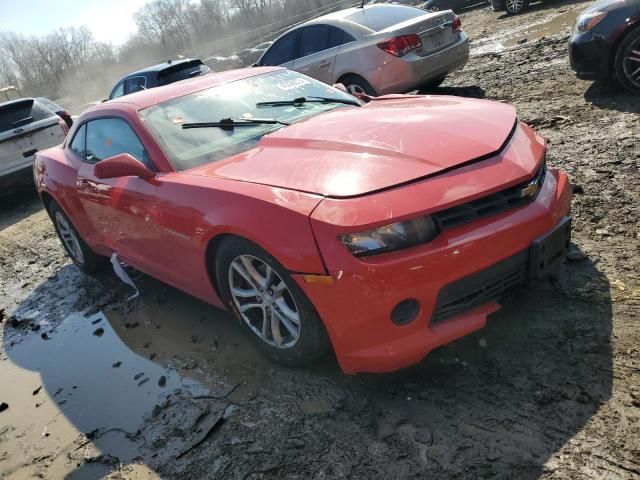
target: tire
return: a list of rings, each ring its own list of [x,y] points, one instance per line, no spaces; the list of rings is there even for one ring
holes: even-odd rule
[[[615,72],[618,79],[625,88],[633,93],[640,94],[640,28],[637,28],[626,35],[616,51],[614,62]],[[632,54],[634,51],[639,53]]]
[[[507,15],[515,15],[520,13],[529,7],[529,0],[506,0],[504,7]]]
[[[352,95],[365,94],[369,96],[377,96],[375,89],[363,78],[357,75],[353,74],[349,74],[341,78],[338,83],[344,84],[348,92],[352,94]]]
[[[445,81],[446,77],[446,75],[431,81],[427,82],[422,85],[421,90],[427,89],[434,89],[438,87]]]
[[[327,353],[331,344],[322,322],[310,301],[282,265],[266,251],[249,241],[239,237],[229,237],[221,243],[216,256],[215,265],[217,284],[223,300],[242,325],[244,330],[262,353],[275,363],[289,367],[297,367],[307,365],[317,360]],[[247,308],[247,304],[256,306]]]
[[[94,273],[104,268],[109,260],[105,257],[94,253],[79,235],[75,227],[61,208],[55,201],[51,201],[48,210],[56,231],[64,249],[73,262],[79,269],[85,273],[90,274]]]

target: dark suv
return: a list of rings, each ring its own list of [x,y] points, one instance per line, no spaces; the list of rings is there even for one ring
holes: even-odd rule
[[[152,66],[129,74],[119,81],[112,90],[109,99],[113,99],[139,91],[160,86],[208,73],[212,70],[199,59],[180,59],[178,60],[170,60],[164,63]]]

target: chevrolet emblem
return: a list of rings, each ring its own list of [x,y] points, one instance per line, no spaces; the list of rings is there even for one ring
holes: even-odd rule
[[[533,181],[521,190],[521,195],[520,193],[521,198],[530,197],[532,197],[537,193],[538,189],[538,185],[536,181]]]

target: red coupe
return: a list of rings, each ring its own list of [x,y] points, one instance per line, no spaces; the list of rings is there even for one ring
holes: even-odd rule
[[[37,188],[68,254],[85,273],[97,270],[113,252],[127,264],[210,303],[231,310],[267,357],[288,365],[302,365],[321,357],[332,346],[344,372],[385,372],[415,364],[435,348],[484,327],[488,315],[500,308],[496,300],[505,289],[541,276],[563,260],[570,241],[570,190],[566,173],[545,166],[546,141],[517,119],[514,108],[502,103],[442,96],[383,96],[365,102],[301,74],[278,68],[253,68],[208,75],[141,92],[95,106],[79,117],[63,145],[39,153],[34,168]]]

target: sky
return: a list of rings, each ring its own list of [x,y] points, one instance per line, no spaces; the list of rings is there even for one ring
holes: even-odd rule
[[[86,25],[94,34],[97,40],[119,45],[125,42],[130,34],[135,33],[135,25],[132,14],[149,0],[0,0],[0,31],[11,31],[25,35],[40,35],[48,33],[62,27],[66,27]]]

